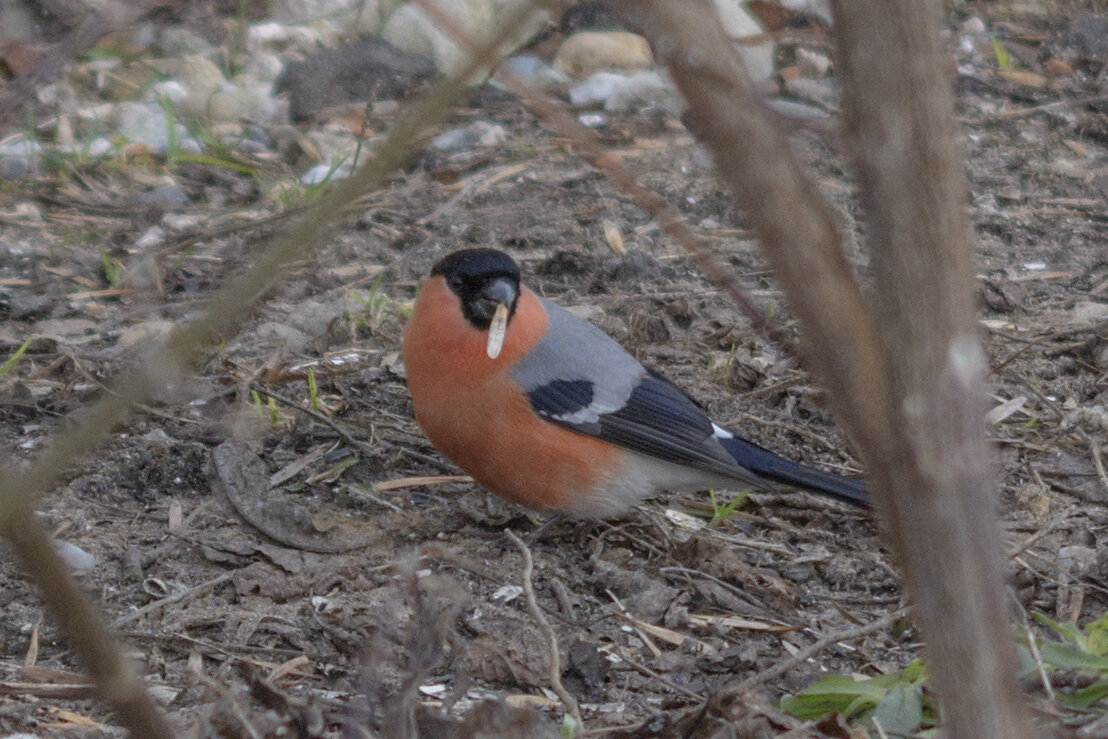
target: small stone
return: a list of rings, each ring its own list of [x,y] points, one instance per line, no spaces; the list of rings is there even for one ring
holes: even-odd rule
[[[269,14],[280,22],[290,24],[302,24],[324,18],[350,34],[368,36],[376,34],[380,25],[382,16],[382,8],[377,0],[276,0],[270,7]],[[386,3],[387,6],[395,3]]]
[[[400,98],[434,77],[435,65],[424,55],[404,51],[383,39],[367,39],[322,51],[302,61],[290,62],[275,86],[276,92],[289,92],[290,119],[297,122],[311,119],[322,108],[343,103]]]
[[[1064,43],[1080,56],[1092,59],[1108,59],[1108,15],[1088,13],[1076,17],[1070,24],[1063,39]]]
[[[191,55],[210,56],[216,52],[215,47],[202,36],[189,29],[177,24],[169,24],[157,29],[157,38],[156,45],[162,57],[182,57]]]
[[[823,108],[798,101],[778,98],[769,98],[765,100],[768,107],[780,115],[796,121],[817,121],[826,120],[830,117],[827,111]]]
[[[501,64],[493,78],[493,83],[499,86],[498,77],[502,71],[510,73],[532,88],[540,90],[548,90],[565,84],[570,80],[565,74],[555,69],[540,57],[530,54],[521,54],[504,60]]]
[[[128,101],[119,104],[116,111],[116,130],[119,135],[131,143],[140,145],[152,152],[160,154],[168,153],[170,148],[169,117],[160,104]],[[186,128],[180,122],[174,122],[174,142],[179,149],[199,151],[199,144],[189,136]]]
[[[78,571],[90,569],[98,564],[96,558],[76,545],[69,542],[61,541],[55,541],[55,549],[63,561],[71,568]]]
[[[90,141],[84,151],[87,156],[95,158],[99,158],[110,154],[114,149],[114,145],[112,141],[105,137],[101,136],[95,138]]]
[[[598,72],[582,82],[570,88],[567,92],[571,104],[578,107],[586,107],[605,103],[626,78],[622,75],[611,72]]]
[[[464,128],[457,128],[445,132],[434,137],[430,144],[431,148],[444,152],[455,152],[462,151],[470,145],[471,141]]]
[[[716,11],[719,16],[724,33],[729,39],[742,39],[763,34],[764,30],[760,23],[747,9],[743,0],[714,0]],[[774,44],[767,42],[755,45],[741,44],[738,49],[749,74],[756,83],[772,78],[774,70]]]
[[[264,120],[263,115],[271,99],[272,93],[272,86],[247,77],[242,84],[229,84],[212,94],[208,100],[206,117],[212,121],[236,121],[247,119],[256,121]]]
[[[18,180],[37,174],[40,164],[43,146],[35,140],[19,135],[11,139],[0,142],[0,179]]]
[[[180,208],[186,206],[190,203],[190,198],[181,186],[174,184],[167,184],[158,186],[138,194],[136,198],[137,202],[146,205],[154,205],[166,210]]]
[[[817,79],[806,77],[799,77],[786,82],[784,91],[801,103],[810,103],[821,106],[825,109],[837,109],[841,102],[841,88],[836,81],[825,78]]]
[[[154,84],[151,88],[156,100],[164,99],[168,100],[176,105],[184,101],[188,97],[188,92],[182,84],[175,80],[163,80]]]
[[[320,184],[327,181],[331,181],[348,178],[352,172],[352,167],[347,161],[337,166],[323,163],[315,165],[302,175],[300,179],[301,183],[308,186]]]
[[[584,31],[569,36],[562,44],[553,62],[554,69],[581,79],[586,78],[601,70],[636,71],[645,69],[653,65],[653,58],[648,41],[640,35],[623,31]]]
[[[146,250],[160,246],[165,242],[166,234],[164,230],[159,226],[153,226],[143,233],[133,244],[133,248],[140,251]]]
[[[1083,578],[1097,562],[1096,550],[1088,546],[1076,545],[1059,547],[1056,559],[1059,569],[1075,578]]]
[[[578,121],[587,128],[594,129],[599,129],[607,126],[609,121],[607,116],[601,113],[586,113],[578,116]]]
[[[987,29],[985,22],[978,16],[971,16],[963,22],[959,28],[959,34],[978,36],[984,34]]]
[[[148,62],[153,68],[177,81],[186,91],[185,98],[176,102],[179,112],[187,117],[204,118],[208,116],[210,97],[228,84],[226,79],[219,67],[205,57],[198,55],[188,55],[181,58],[153,59]]]
[[[34,292],[21,290],[12,290],[8,296],[6,303],[9,311],[9,319],[14,320],[25,320],[38,318],[48,315],[53,308],[56,302],[52,297]]]
[[[499,145],[507,141],[507,132],[502,126],[485,121],[475,121],[467,126],[451,130],[437,136],[431,141],[431,147],[441,152],[458,152],[475,146],[486,147],[491,147]]]
[[[809,77],[820,78],[827,76],[832,66],[830,58],[825,54],[802,48],[796,48],[796,61],[802,75]]]
[[[651,108],[660,108],[672,115],[678,115],[683,107],[683,102],[676,89],[660,72],[653,70],[646,70],[632,75],[616,88],[604,105],[605,111],[614,112],[645,110]]]
[[[659,106],[672,113],[678,113],[682,104],[675,88],[655,70],[648,70],[630,75],[625,75],[612,72],[597,72],[581,83],[570,88],[568,94],[571,104],[580,107],[602,105],[605,110],[612,112],[639,110],[653,106]]]
[[[459,46],[452,36],[439,29],[437,22],[415,4],[403,4],[390,15],[381,31],[381,37],[402,50],[423,55],[431,59],[440,73],[451,76],[469,64],[470,53]],[[468,38],[478,45],[485,43],[501,19],[514,13],[520,5],[531,0],[427,0],[441,12],[449,16]],[[550,19],[549,12],[534,13],[505,44],[501,51],[506,54],[522,45],[544,28]],[[478,71],[466,83],[476,85],[483,81],[492,71],[487,69]]]

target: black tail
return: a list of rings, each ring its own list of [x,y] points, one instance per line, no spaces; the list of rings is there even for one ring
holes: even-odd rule
[[[869,495],[863,481],[819,470],[784,458],[740,437],[736,436],[731,438],[716,438],[719,442],[740,465],[761,477],[818,492],[858,506],[869,506]]]

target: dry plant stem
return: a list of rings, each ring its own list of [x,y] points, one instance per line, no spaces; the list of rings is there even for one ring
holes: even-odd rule
[[[143,607],[130,612],[114,620],[111,625],[114,629],[119,629],[128,624],[141,619],[147,615],[162,608],[198,597],[211,591],[220,585],[231,580],[231,575],[224,574],[193,587],[150,603]]]
[[[1036,670],[1047,697],[1051,701],[1055,701],[1055,694],[1044,664],[1034,635],[1029,627],[1025,627],[1025,634],[1030,652],[1033,660],[1036,666]]]
[[[1031,725],[1018,682],[1002,574],[1002,552],[996,517],[991,457],[985,436],[984,356],[978,333],[967,192],[962,157],[955,143],[954,106],[946,52],[938,35],[942,8],[937,0],[853,0],[833,3],[839,69],[844,79],[844,126],[856,165],[869,227],[877,318],[884,341],[893,402],[884,409],[896,433],[886,463],[894,495],[882,505],[893,546],[903,566],[950,737],[1017,739],[1031,736]]]
[[[274,240],[259,256],[252,266],[231,280],[213,296],[202,316],[173,332],[164,344],[153,348],[139,367],[121,376],[111,391],[78,416],[66,430],[59,432],[26,468],[0,479],[0,534],[7,536],[76,650],[81,654],[103,698],[115,707],[124,723],[135,723],[134,736],[157,738],[172,736],[135,679],[130,677],[120,649],[105,627],[99,614],[76,589],[45,535],[37,536],[31,508],[34,498],[61,480],[83,456],[105,440],[107,431],[125,419],[134,404],[145,401],[173,385],[184,364],[197,358],[212,340],[231,328],[251,310],[287,266],[317,248],[345,207],[378,184],[408,157],[429,125],[441,120],[466,89],[461,83],[493,58],[494,52],[532,12],[530,6],[511,12],[483,52],[475,54],[456,76],[442,81],[405,112],[373,158],[354,175],[327,192],[316,206],[307,211],[297,226]]]
[[[982,356],[976,334],[963,179],[953,141],[952,102],[937,36],[938,8],[926,0],[852,0],[836,6],[840,64],[846,83],[847,132],[855,143],[869,223],[879,301],[875,319],[854,279],[830,214],[756,96],[734,48],[723,38],[711,2],[642,0],[614,3],[627,22],[647,34],[657,57],[666,63],[689,104],[689,124],[714,153],[721,176],[729,183],[758,234],[804,332],[812,370],[831,391],[831,404],[865,464],[878,509],[914,600],[950,736],[983,739],[1029,735],[1015,677],[1015,664],[1004,607],[999,545],[989,491],[991,478],[983,427]]]
[[[908,614],[909,609],[905,607],[887,614],[881,618],[868,624],[833,632],[798,652],[790,658],[776,664],[736,684],[727,686],[726,691],[737,695],[759,687],[768,682],[781,676],[835,644],[854,640],[887,629],[894,623]]]
[[[1105,493],[1108,493],[1108,477],[1098,443],[1085,432],[1078,428],[1078,433],[1083,437],[1087,444],[1100,482]]]
[[[534,566],[531,550],[513,531],[505,530],[506,535],[520,551],[524,559],[524,568],[522,584],[527,602],[529,612],[547,638],[550,664],[549,679],[552,688],[576,723],[577,730],[581,731],[583,725],[579,705],[575,698],[564,686],[561,680],[561,667],[556,634],[539,607],[534,592],[532,578]]]
[[[154,739],[172,739],[174,733],[146,692],[143,680],[126,658],[99,612],[77,586],[31,509],[24,507],[11,516],[0,531],[11,541],[25,568],[33,572],[43,598],[94,682],[97,695],[116,712],[119,723],[128,728],[132,736]]]
[[[734,46],[723,34],[712,3],[706,0],[675,3],[659,0],[612,3],[627,23],[647,35],[658,59],[666,64],[689,106],[687,119],[694,133],[712,150],[720,175],[735,192],[741,206],[761,240],[773,268],[786,293],[791,310],[799,318],[807,348],[808,364],[819,380],[832,390],[831,402],[840,422],[857,446],[872,480],[879,470],[875,465],[891,434],[891,426],[883,422],[888,385],[882,373],[880,345],[876,325],[845,256],[833,215],[792,154],[788,143],[742,67]]]
[[[32,496],[60,481],[74,462],[103,440],[104,431],[123,420],[133,404],[147,400],[170,384],[183,364],[195,358],[214,339],[245,317],[289,264],[311,253],[322,241],[344,207],[374,187],[407,159],[428,126],[443,118],[451,106],[466,92],[460,81],[489,63],[492,53],[531,13],[530,7],[514,11],[481,54],[476,54],[458,74],[437,84],[426,96],[406,110],[376,154],[357,172],[328,191],[316,206],[306,211],[299,225],[275,239],[259,256],[253,265],[214,294],[202,316],[173,332],[165,344],[153,350],[139,368],[124,375],[106,395],[79,417],[79,422],[57,435],[24,472],[0,480],[0,525]]]

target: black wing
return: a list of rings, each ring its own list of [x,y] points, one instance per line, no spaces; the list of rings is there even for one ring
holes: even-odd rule
[[[619,408],[610,408],[596,403],[597,389],[593,382],[586,380],[555,380],[530,390],[529,397],[534,410],[548,420],[564,427],[608,441],[618,446],[664,460],[732,476],[738,471],[735,462],[713,438],[714,426],[693,400],[663,376],[645,368]]]

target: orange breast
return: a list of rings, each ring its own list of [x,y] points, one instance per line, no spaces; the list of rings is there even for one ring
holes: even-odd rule
[[[527,397],[508,375],[512,366],[534,348],[548,329],[545,310],[532,292],[523,288],[500,355],[494,361],[486,355],[486,334],[470,325],[461,312],[460,302],[441,276],[434,276],[422,287],[404,335],[402,352],[417,421],[436,448],[491,491],[503,497],[533,507],[573,511],[599,487],[619,474],[623,457],[612,445],[546,422],[533,412]]]

